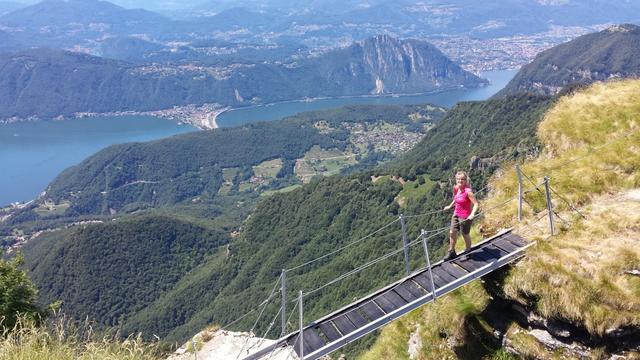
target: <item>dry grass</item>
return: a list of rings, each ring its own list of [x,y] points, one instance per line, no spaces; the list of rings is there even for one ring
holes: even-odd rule
[[[510,296],[524,302],[533,297],[537,298],[536,307],[541,314],[547,317],[559,316],[583,325],[592,333],[602,335],[607,329],[630,325],[640,326],[640,278],[627,274],[627,270],[640,269],[640,252],[638,235],[640,228],[640,201],[625,198],[624,193],[617,196],[606,195],[593,199],[593,204],[584,209],[589,219],[577,223],[571,228],[532,250],[524,261],[510,276],[505,286],[505,292]]]
[[[143,342],[140,335],[123,340],[119,340],[114,336],[97,336],[87,324],[80,328],[74,325],[63,317],[58,317],[48,325],[38,326],[31,321],[23,320],[19,321],[15,328],[5,331],[0,340],[0,360],[136,360],[153,360],[161,358],[160,353],[154,344],[148,344]]]
[[[605,84],[596,84],[585,91],[561,99],[547,115],[538,130],[538,135],[546,148],[541,157],[522,166],[524,173],[551,176],[551,186],[586,214],[587,220],[580,219],[558,196],[554,195],[554,207],[566,224],[555,218],[562,231],[559,235],[541,243],[529,253],[523,264],[513,271],[505,287],[507,294],[524,302],[536,298],[535,305],[542,315],[566,318],[584,326],[593,334],[602,334],[608,329],[628,325],[640,325],[640,278],[625,273],[626,270],[640,269],[640,241],[637,235],[640,229],[640,199],[630,196],[640,183],[640,81],[622,81]],[[515,202],[506,207],[496,211],[485,220],[485,227],[496,228],[511,224],[530,237],[540,239],[548,236],[547,221],[544,217],[535,226],[531,225],[537,218],[530,207],[526,206],[524,226],[517,223]],[[492,182],[493,194],[485,203],[488,208],[516,195],[517,190],[514,170],[508,169],[494,177]],[[545,207],[544,197],[535,190],[526,195],[528,200],[539,211]],[[542,181],[539,175],[534,181]]]

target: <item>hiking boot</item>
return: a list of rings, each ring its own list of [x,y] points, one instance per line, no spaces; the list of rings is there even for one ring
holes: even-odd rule
[[[457,256],[455,250],[450,250],[447,255],[443,258],[443,261],[449,261],[453,259]]]

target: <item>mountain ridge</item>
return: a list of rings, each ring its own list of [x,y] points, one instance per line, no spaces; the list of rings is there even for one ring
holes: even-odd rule
[[[53,118],[59,116],[70,116],[82,112],[142,111],[168,109],[178,105],[214,103],[237,107],[294,99],[398,93],[420,93],[486,85],[485,80],[463,70],[430,44],[417,41],[402,41],[385,35],[352,46],[291,64],[242,64],[225,67],[149,65],[135,66],[125,62],[100,58],[88,55],[49,49],[38,49],[0,55],[0,119],[15,118]]]
[[[513,79],[499,92],[494,96],[500,96],[526,91],[546,95],[559,93],[563,88],[572,84],[588,84],[598,81],[605,81],[610,79],[636,77],[640,76],[640,26],[632,24],[613,25],[602,31],[585,35],[542,52],[530,64],[523,66]]]

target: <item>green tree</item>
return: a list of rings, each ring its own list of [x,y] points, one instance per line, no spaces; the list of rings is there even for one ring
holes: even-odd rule
[[[37,289],[24,271],[20,269],[24,262],[22,255],[18,255],[10,261],[0,260],[0,326],[9,329],[13,328],[19,315],[29,318],[35,318],[41,313],[35,304],[35,300],[37,295]]]

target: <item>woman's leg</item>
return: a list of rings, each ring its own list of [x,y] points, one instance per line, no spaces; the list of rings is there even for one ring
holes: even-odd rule
[[[471,247],[471,240],[470,233],[472,222],[471,220],[464,220],[462,224],[461,225],[461,230],[463,238],[464,238],[466,250],[467,252]]]
[[[465,250],[468,251],[471,247],[471,238],[469,233],[465,234],[463,233],[462,235],[464,239],[466,248]]]
[[[450,240],[449,251],[455,251],[455,248],[457,240],[457,231],[454,229],[450,229]]]

